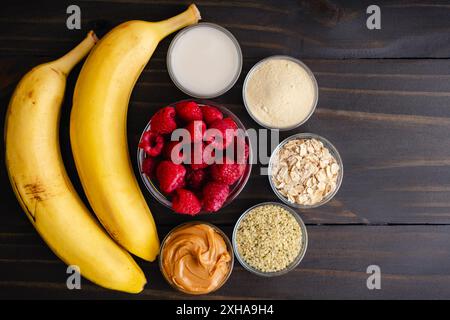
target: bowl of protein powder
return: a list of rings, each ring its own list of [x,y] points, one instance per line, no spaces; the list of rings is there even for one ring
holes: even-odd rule
[[[318,99],[318,87],[316,79],[310,69],[303,63],[299,60],[289,56],[276,55],[263,59],[253,66],[245,78],[243,89],[243,98],[245,106],[251,117],[259,124],[269,129],[289,130],[297,127],[306,122],[314,112]]]

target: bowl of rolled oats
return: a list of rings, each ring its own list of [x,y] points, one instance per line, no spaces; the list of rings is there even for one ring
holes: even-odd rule
[[[343,178],[343,165],[342,160],[336,148],[326,139],[318,135],[310,133],[301,133],[290,136],[279,144],[272,154],[269,162],[268,173],[269,182],[274,192],[284,203],[296,208],[305,209],[318,207],[326,203],[333,198],[340,188]]]
[[[255,205],[244,212],[238,220],[233,231],[232,242],[235,255],[240,264],[247,270],[254,274],[264,277],[271,277],[283,275],[296,268],[302,260],[306,252],[308,241],[307,230],[302,220],[296,212],[291,208],[284,204],[276,202],[266,202]]]

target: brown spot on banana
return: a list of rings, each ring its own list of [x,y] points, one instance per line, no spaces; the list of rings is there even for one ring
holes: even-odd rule
[[[55,68],[51,67],[52,72],[53,71],[60,76],[67,76],[67,74],[61,70],[59,70]]]
[[[26,194],[31,196],[31,197],[37,201],[41,201],[46,199],[48,195],[44,186],[39,182],[35,182],[37,183],[32,183],[24,185],[24,187],[26,190]]]
[[[35,224],[36,220],[34,213],[29,209],[20,192],[16,182],[14,178],[11,177],[12,182],[15,193],[17,196],[19,201],[22,206],[23,209],[29,218],[30,218]]]

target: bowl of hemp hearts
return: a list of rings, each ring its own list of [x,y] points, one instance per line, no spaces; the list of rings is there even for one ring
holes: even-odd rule
[[[275,202],[266,202],[254,206],[250,208],[241,215],[234,228],[232,240],[235,254],[238,261],[245,269],[257,275],[267,277],[271,277],[285,274],[293,269],[300,263],[304,256],[306,251],[308,238],[306,228],[302,220],[294,210],[283,204]]]

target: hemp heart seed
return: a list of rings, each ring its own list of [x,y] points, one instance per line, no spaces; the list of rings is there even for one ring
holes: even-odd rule
[[[236,235],[236,241],[238,253],[247,264],[256,269],[263,272],[276,272],[287,268],[296,258],[299,254],[302,247],[302,231],[299,224],[293,215],[289,211],[282,207],[277,205],[262,205],[251,210],[241,221],[238,227]]]

